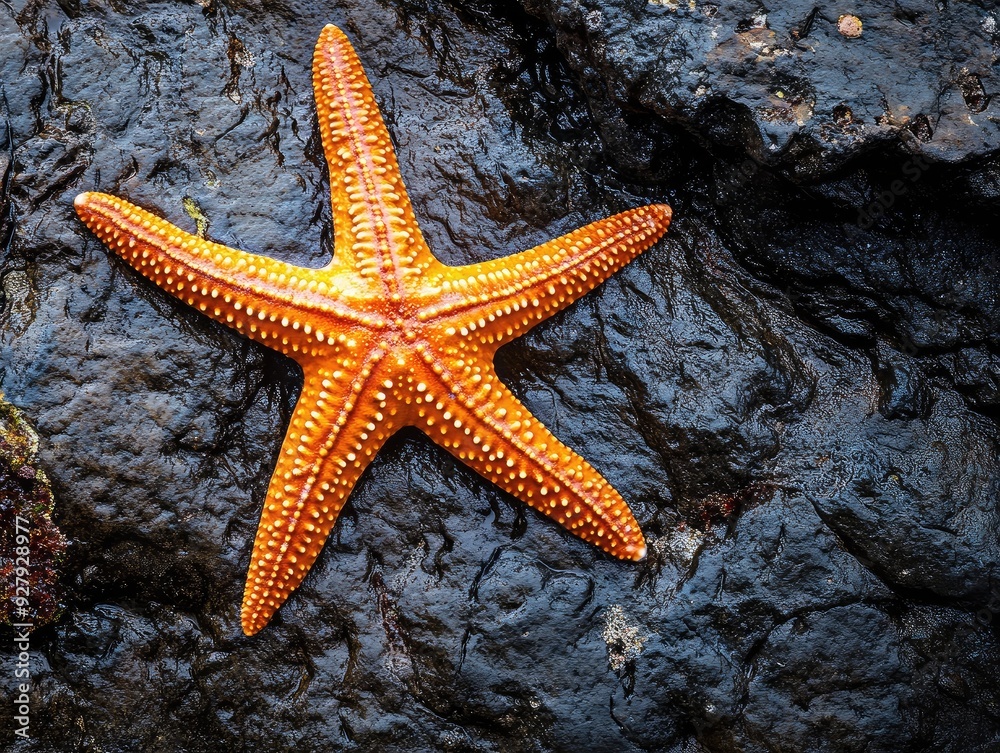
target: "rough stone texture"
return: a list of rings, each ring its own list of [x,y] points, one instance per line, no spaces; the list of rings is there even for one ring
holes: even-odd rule
[[[811,0],[789,0],[770,8],[755,0],[704,2],[667,0],[523,0],[528,10],[552,22],[569,65],[578,73],[586,89],[620,106],[641,106],[715,141],[738,146],[763,163],[781,166],[793,174],[810,177],[842,166],[846,161],[901,138],[928,161],[956,162],[987,155],[1000,146],[1000,103],[992,99],[1000,84],[995,66],[1000,44],[1000,13],[992,1],[945,3],[929,0],[815,3]]]
[[[987,4],[786,5],[774,13],[754,4],[516,3],[216,3],[17,2],[1,7],[0,386],[39,428],[42,461],[61,500],[56,520],[74,543],[65,571],[72,594],[63,620],[33,635],[33,738],[16,751],[562,751],[988,753],[1000,746],[1000,457],[1000,313],[996,209],[1000,177],[991,95],[996,89]],[[352,35],[380,98],[425,237],[442,260],[458,264],[511,253],[631,205],[668,200],[678,218],[665,240],[570,309],[498,353],[500,375],[543,421],[596,465],[630,502],[652,545],[644,564],[617,563],[513,501],[410,431],[391,441],[361,481],[314,570],[268,628],[251,640],[240,634],[238,603],[261,500],[298,385],[292,365],[184,308],[111,258],[74,217],[70,201],[79,190],[115,191],[189,228],[206,221],[211,238],[303,264],[324,264],[331,247],[326,181],[311,97],[309,63],[319,28],[332,20]],[[844,39],[835,24],[847,12],[862,17],[862,36]]]

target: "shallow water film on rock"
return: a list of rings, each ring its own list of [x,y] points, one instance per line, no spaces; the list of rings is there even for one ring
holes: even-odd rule
[[[993,116],[1000,20],[990,3],[828,6],[789,2],[773,12],[754,3],[524,2],[478,3],[8,3],[0,16],[0,388],[39,434],[38,461],[55,493],[53,520],[70,543],[61,564],[63,614],[31,635],[31,738],[15,740],[12,715],[0,715],[0,734],[19,751],[803,751],[994,751],[1000,738],[998,439],[1000,342],[997,125]],[[263,632],[244,637],[238,607],[261,504],[302,379],[296,366],[169,298],[107,252],[74,216],[72,198],[84,189],[114,193],[210,239],[303,266],[323,266],[333,253],[326,169],[310,86],[313,44],[327,22],[347,31],[374,85],[424,237],[442,261],[455,266],[499,258],[629,207],[666,202],[675,210],[669,235],[582,300],[496,353],[497,375],[565,443],[585,456],[629,503],[650,547],[642,564],[613,560],[482,479],[413,430],[391,438],[360,481],[309,576]],[[5,638],[5,667],[17,655]]]

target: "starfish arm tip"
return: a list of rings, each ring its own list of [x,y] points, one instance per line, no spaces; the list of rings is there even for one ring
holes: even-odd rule
[[[672,208],[666,204],[652,204],[644,207],[652,216],[652,223],[661,237],[669,227],[672,220]]]
[[[258,633],[269,621],[269,616],[264,614],[259,610],[253,610],[248,602],[244,601],[241,611],[241,625],[243,633],[247,636],[252,636]]]
[[[660,214],[662,219],[669,223],[672,218],[672,208],[666,204],[655,204],[650,206]]]
[[[95,191],[85,191],[76,195],[73,202],[74,208],[80,219],[87,223],[96,216],[106,213],[108,210],[113,208],[117,197],[99,192]]]
[[[619,559],[635,562],[639,562],[645,559],[648,551],[646,543],[641,534],[636,538],[630,538],[611,549],[611,553]]]
[[[75,210],[80,218],[86,221],[88,215],[92,215],[99,206],[99,199],[105,195],[98,192],[86,191],[76,195],[73,202]]]
[[[242,623],[242,631],[245,636],[251,637],[255,635],[260,631],[261,627],[246,623]]]

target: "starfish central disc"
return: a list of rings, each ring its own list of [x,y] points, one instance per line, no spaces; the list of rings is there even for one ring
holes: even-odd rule
[[[439,445],[491,481],[601,549],[623,559],[640,560],[647,550],[639,526],[623,499],[589,463],[554,437],[497,378],[492,363],[497,349],[582,296],[659,239],[668,227],[672,213],[666,205],[650,205],[618,214],[521,253],[459,268],[441,264],[428,249],[415,219],[388,134],[364,71],[347,37],[335,26],[326,26],[319,39],[312,65],[320,134],[329,168],[335,236],[335,258],[323,269],[303,268],[206,241],[116,196],[87,192],[76,197],[76,212],[101,241],[155,284],[212,318],[296,360],[304,371],[304,386],[292,416],[266,496],[250,562],[242,609],[242,627],[248,635],[260,630],[299,584],[315,561],[355,483],[387,438],[403,426],[417,426]]]

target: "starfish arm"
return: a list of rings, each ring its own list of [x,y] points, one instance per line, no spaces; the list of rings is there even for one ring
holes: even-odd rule
[[[441,359],[427,354],[425,359],[430,367],[428,374],[437,376],[433,384],[422,383],[424,390],[419,391],[415,422],[433,441],[486,478],[537,510],[554,519],[572,533],[621,559],[640,561],[646,555],[646,546],[639,526],[627,504],[606,479],[578,454],[559,441],[499,380],[491,368],[481,360],[473,369],[478,380],[459,376],[460,370],[452,359]]]
[[[524,252],[490,261],[447,269],[439,281],[444,293],[440,301],[419,311],[418,317],[425,320],[440,319],[449,331],[477,331],[480,342],[497,346],[522,334],[538,323],[574,302],[652,245],[667,231],[671,218],[671,208],[665,205],[650,205],[630,210],[596,222]]]
[[[330,175],[331,199],[336,240],[332,266],[355,272],[375,285],[383,287],[387,298],[400,300],[410,278],[419,277],[423,270],[441,266],[428,249],[417,224],[400,172],[392,144],[370,85],[356,53],[345,34],[337,27],[329,25],[323,29],[315,49],[313,64],[313,78],[320,132]]]
[[[337,325],[380,324],[377,316],[356,312],[332,297],[336,293],[334,276],[238,250],[200,238],[123,199],[107,194],[89,192],[78,195],[75,200],[76,211],[87,226],[110,249],[159,287],[212,318],[246,335],[293,357],[300,353],[314,352]],[[320,329],[325,323],[327,334]]]
[[[336,369],[306,364],[304,386],[295,408],[267,492],[249,566],[242,607],[241,619],[244,632],[251,636],[263,628],[292,592],[298,587],[317,558],[355,484],[380,447],[396,429],[380,388],[379,362],[385,353],[377,350],[360,359],[360,368],[352,380]]]

